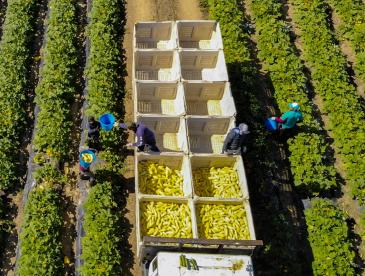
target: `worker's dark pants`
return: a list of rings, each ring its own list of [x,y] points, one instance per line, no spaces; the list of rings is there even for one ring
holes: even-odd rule
[[[88,139],[87,143],[89,147],[90,148],[94,149],[98,151],[102,150],[101,149],[100,141],[99,139],[99,135],[96,136],[92,135],[93,136],[89,136]]]
[[[287,129],[281,128],[278,131],[278,137],[279,141],[285,141],[292,137],[294,137],[299,131],[298,126],[295,126],[292,128]]]
[[[151,152],[160,152],[159,148],[156,145],[156,143],[152,144],[148,144],[148,145],[146,144],[138,147],[139,152],[140,151],[147,152],[153,151]]]

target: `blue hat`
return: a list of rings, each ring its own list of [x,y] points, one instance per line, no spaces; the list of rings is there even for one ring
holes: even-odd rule
[[[289,103],[289,107],[295,110],[299,110],[300,108],[300,107],[299,103],[295,102],[291,102],[293,103]]]

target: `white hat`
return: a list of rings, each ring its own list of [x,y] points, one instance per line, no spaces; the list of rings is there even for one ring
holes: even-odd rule
[[[300,105],[296,102],[291,102],[293,103],[289,103],[289,107],[295,110],[299,110],[300,109]]]
[[[248,130],[248,126],[246,124],[242,123],[238,125],[240,133],[241,134],[246,134],[250,133]]]

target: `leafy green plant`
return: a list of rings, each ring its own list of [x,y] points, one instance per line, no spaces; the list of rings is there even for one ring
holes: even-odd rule
[[[0,44],[0,104],[1,108],[0,119],[0,189],[6,189],[12,186],[17,179],[17,170],[19,166],[18,155],[23,132],[26,125],[26,120],[27,116],[26,111],[27,91],[29,82],[30,58],[31,53],[29,43],[33,35],[33,22],[35,18],[38,4],[37,0],[8,0],[5,18],[6,18],[2,28],[2,38]]]
[[[49,2],[50,11],[50,15],[47,22],[46,42],[43,53],[44,64],[40,72],[40,81],[36,89],[36,102],[40,109],[37,117],[36,134],[33,143],[36,151],[46,153],[52,160],[60,160],[66,158],[70,152],[70,139],[73,120],[71,112],[71,108],[76,92],[76,68],[78,60],[76,42],[77,36],[76,13],[75,2],[72,0],[54,0]]]
[[[364,3],[360,0],[327,0],[327,1],[335,11],[341,20],[338,32],[339,36],[341,40],[348,40],[355,54],[355,63],[354,67],[357,74],[364,82],[365,80],[365,14],[365,7]]]
[[[85,73],[87,78],[88,100],[88,105],[86,113],[97,118],[104,113],[112,113],[118,119],[122,106],[119,101],[124,95],[124,85],[122,73],[123,57],[121,50],[121,35],[124,27],[123,16],[125,4],[123,0],[93,0],[92,9],[89,15],[90,22],[87,28],[87,35],[90,40],[90,52],[87,61],[87,66]],[[102,149],[99,153],[99,157],[104,160],[103,166],[118,172],[122,168],[124,156],[123,151],[123,146],[125,143],[125,136],[122,130],[114,128],[112,131],[101,131],[101,135],[100,140]]]
[[[63,261],[61,239],[61,232],[63,221],[61,214],[61,196],[56,187],[62,184],[64,180],[60,173],[50,166],[52,165],[48,165],[37,171],[35,178],[37,182],[37,186],[30,192],[28,201],[25,207],[23,228],[20,237],[21,252],[18,271],[19,275],[63,275]]]
[[[255,256],[256,268],[258,273],[270,275],[305,275],[303,267],[304,260],[298,257],[298,249],[293,242],[288,244],[288,240],[294,241],[297,234],[292,224],[288,214],[277,210],[277,200],[263,198],[263,193],[272,193],[271,186],[267,181],[271,171],[277,170],[277,165],[271,158],[268,152],[272,151],[272,141],[262,123],[266,116],[261,104],[262,96],[257,88],[261,85],[258,71],[251,56],[250,46],[250,35],[252,31],[252,26],[246,18],[240,5],[242,1],[232,0],[201,0],[209,12],[210,18],[218,21],[221,27],[225,56],[233,95],[237,109],[237,122],[245,121],[250,127],[252,141],[248,141],[251,150],[245,157],[254,163],[253,171],[247,175],[252,186],[251,191],[255,191],[250,195],[255,198],[255,208],[259,215],[255,221],[258,232],[263,239],[266,246],[264,250]],[[261,214],[266,214],[263,220]]]
[[[314,257],[314,261],[312,265],[314,275],[355,275],[354,266],[353,267],[355,254],[352,248],[350,240],[348,235],[349,231],[346,221],[347,215],[333,204],[331,201],[323,199],[315,199],[311,201],[311,208],[307,209],[305,213],[308,229],[308,235]]]
[[[123,30],[123,22],[124,0],[97,0],[93,2],[91,13],[89,14],[90,22],[87,28],[87,35],[90,40],[90,52],[88,58],[86,72],[86,76],[88,80],[88,105],[87,114],[97,117],[108,112],[116,112],[122,108],[118,104],[118,100],[123,94],[123,79],[121,66],[123,62],[121,50],[121,39],[120,35]]]
[[[365,140],[365,114],[359,98],[354,87],[349,81],[349,77],[346,68],[346,61],[334,39],[334,35],[327,22],[326,6],[323,0],[315,0],[311,1],[299,0],[290,0],[289,2],[294,5],[293,14],[294,21],[301,31],[301,38],[303,49],[303,57],[310,67],[314,87],[317,94],[321,97],[323,104],[323,112],[327,113],[329,121],[329,130],[331,130],[334,141],[334,145],[337,153],[341,158],[346,175],[346,179],[351,186],[353,195],[357,197],[361,203],[365,203],[365,143],[362,142]]]
[[[294,179],[295,185],[299,186],[311,194],[316,194],[322,191],[337,187],[336,176],[336,172],[333,166],[326,157],[329,146],[326,142],[319,123],[314,116],[312,106],[313,106],[308,97],[306,86],[307,80],[303,71],[303,66],[299,58],[295,53],[295,49],[290,40],[289,29],[288,25],[281,18],[281,14],[282,4],[275,0],[251,0],[251,7],[253,18],[255,22],[257,38],[258,56],[263,63],[263,69],[268,72],[275,90],[274,96],[282,112],[288,111],[288,103],[293,101],[301,103],[301,109],[304,118],[300,134],[288,140],[290,154],[289,158]]]
[[[96,185],[91,189],[88,197],[84,205],[85,212],[84,223],[85,236],[82,239],[82,245],[83,249],[81,258],[84,262],[80,269],[81,275],[122,275],[121,266],[122,260],[120,252],[121,231],[119,223],[119,215],[117,211],[117,204],[114,199],[112,184],[109,182],[105,182]]]

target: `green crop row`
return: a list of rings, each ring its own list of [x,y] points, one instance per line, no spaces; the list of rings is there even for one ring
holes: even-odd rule
[[[73,0],[53,0],[49,2],[50,14],[47,23],[47,31],[45,37],[46,42],[43,51],[43,56],[44,64],[40,72],[40,81],[36,89],[36,102],[39,106],[40,110],[37,116],[36,133],[33,143],[35,149],[39,155],[44,155],[44,159],[61,160],[69,156],[71,140],[71,130],[73,123],[71,105],[74,103],[76,91],[76,67],[78,62],[76,41],[77,39],[76,8]]]
[[[24,222],[22,227],[22,231],[20,235],[21,245],[21,253],[18,265],[18,273],[25,276],[32,275],[63,275],[63,263],[61,239],[61,231],[63,224],[63,219],[61,213],[61,195],[57,187],[63,184],[65,180],[62,175],[49,165],[47,165],[37,171],[35,178],[37,182],[37,186],[31,191],[24,211]]]
[[[326,0],[334,9],[339,17],[341,21],[339,29],[340,38],[344,40],[348,40],[355,54],[355,62],[354,67],[356,72],[361,79],[365,81],[365,16],[365,4],[360,0]]]
[[[20,144],[26,121],[27,115],[26,110],[27,90],[29,82],[30,58],[31,53],[30,48],[30,42],[33,36],[33,22],[36,16],[37,4],[38,1],[20,0],[7,0],[6,20],[3,25],[3,33],[0,45],[0,105],[1,109],[0,116],[0,189],[10,188],[17,179],[17,170],[19,166],[18,157]]]
[[[363,203],[365,199],[365,143],[362,142],[365,140],[365,115],[358,96],[354,87],[349,82],[349,77],[346,71],[346,61],[334,39],[333,34],[326,20],[327,16],[323,0],[303,1],[305,0],[290,0],[289,3],[293,4],[294,21],[301,31],[301,38],[303,46],[303,57],[310,66],[313,83],[316,93],[321,97],[323,104],[323,112],[328,114],[329,123],[328,128],[331,132],[334,139],[334,144],[337,152],[341,158],[345,172],[346,178],[352,189],[353,195],[357,197]]]
[[[294,47],[290,40],[289,28],[286,22],[281,19],[281,14],[282,4],[274,0],[251,0],[251,8],[253,17],[256,27],[258,55],[259,59],[263,62],[263,69],[268,72],[275,90],[274,96],[281,111],[284,112],[288,110],[288,103],[293,102],[299,102],[304,119],[299,134],[288,140],[290,154],[289,158],[294,179],[294,184],[303,188],[307,192],[314,194],[324,190],[336,187],[336,172],[333,166],[329,164],[326,154],[329,148],[321,131],[321,127],[313,115],[313,106],[308,97],[306,85],[307,80],[303,71],[303,66],[298,56],[296,55]]]
[[[323,199],[315,199],[311,201],[311,207],[305,211],[308,235],[314,258],[312,265],[313,273],[315,275],[356,275],[353,267],[355,254],[351,246],[349,235],[349,229],[346,222],[347,215],[333,204],[331,201]]]
[[[91,189],[84,205],[85,214],[84,219],[84,226],[85,235],[82,239],[82,254],[80,258],[84,261],[79,270],[81,275],[121,275],[122,257],[120,243],[122,236],[119,226],[119,217],[113,191],[114,184],[107,180],[114,181],[119,177],[119,171],[123,166],[123,153],[124,135],[121,129],[115,127],[110,131],[101,130],[100,137],[101,150],[97,153],[99,159],[103,160],[102,165],[98,166],[95,173],[96,185]],[[85,74],[87,78],[87,107],[86,114],[96,118],[105,113],[112,113],[119,120],[122,109],[122,104],[121,100],[124,94],[124,85],[122,73],[123,56],[122,51],[122,36],[124,24],[124,0],[93,0],[91,11],[88,16],[90,21],[86,33],[90,42],[90,47]]]
[[[296,240],[296,228],[291,224],[287,222],[291,220],[286,213],[279,210],[275,197],[263,198],[263,194],[268,193],[272,194],[272,186],[267,181],[271,171],[277,170],[276,164],[269,153],[274,149],[272,139],[264,128],[265,111],[261,105],[262,97],[260,93],[262,90],[258,71],[251,56],[250,39],[252,28],[242,9],[240,0],[201,0],[201,6],[208,10],[210,18],[219,22],[222,33],[226,61],[234,99],[237,109],[237,122],[246,122],[249,126],[251,131],[249,144],[250,150],[246,155],[245,159],[254,166],[253,171],[247,175],[254,192],[251,196],[255,199],[256,204],[253,212],[258,213],[256,224],[257,234],[264,240],[264,247],[255,257],[256,269],[259,274],[272,275],[305,275],[303,267],[303,259],[298,257],[300,250],[295,243],[287,243],[288,240]],[[262,214],[266,214],[264,220]]]
[[[118,102],[123,92],[123,81],[121,73],[121,64],[123,63],[121,49],[121,41],[120,34],[122,30],[122,15],[124,4],[124,0],[94,0],[92,6],[91,14],[89,15],[90,23],[87,29],[87,35],[90,40],[90,52],[88,58],[86,73],[88,81],[88,108],[87,113],[97,117],[107,112],[116,112],[120,107]]]
[[[122,47],[122,40],[121,36],[124,26],[124,0],[94,0],[92,4],[92,9],[89,15],[90,23],[87,28],[87,35],[90,41],[90,50],[87,62],[86,72],[88,95],[88,107],[86,113],[97,118],[104,113],[113,113],[117,119],[121,116],[119,114],[122,109],[122,105],[121,100],[124,94],[124,86],[122,66],[123,62]],[[105,165],[117,172],[123,164],[123,155],[121,151],[124,143],[123,130],[114,127],[112,131],[101,131],[101,139],[102,150],[99,154],[100,158],[106,161]]]
[[[114,199],[112,185],[109,181],[95,185],[90,191],[88,197],[84,205],[85,214],[84,221],[84,225],[85,235],[82,239],[82,252],[81,259],[83,260],[83,264],[80,269],[81,275],[122,275],[121,266],[122,260],[120,252],[120,234],[121,230],[119,226],[119,218],[120,214],[117,213],[117,204]]]
[[[43,159],[37,160],[60,160],[67,157],[70,152],[70,138],[72,123],[71,113],[70,109],[76,92],[75,86],[76,78],[77,52],[76,41],[78,33],[76,22],[76,3],[72,0],[51,0],[48,7],[50,12],[47,21],[47,31],[45,35],[45,44],[42,57],[44,64],[40,72],[40,81],[36,89],[36,102],[40,110],[37,116],[36,129],[36,135],[33,142],[38,157],[42,155]],[[61,240],[61,233],[63,222],[61,211],[61,199],[60,188],[66,181],[66,177],[55,169],[51,163],[47,163],[33,174],[37,184],[30,193],[25,209],[25,215],[22,232],[20,236],[21,253],[19,261],[19,275],[63,275],[63,262]]]

